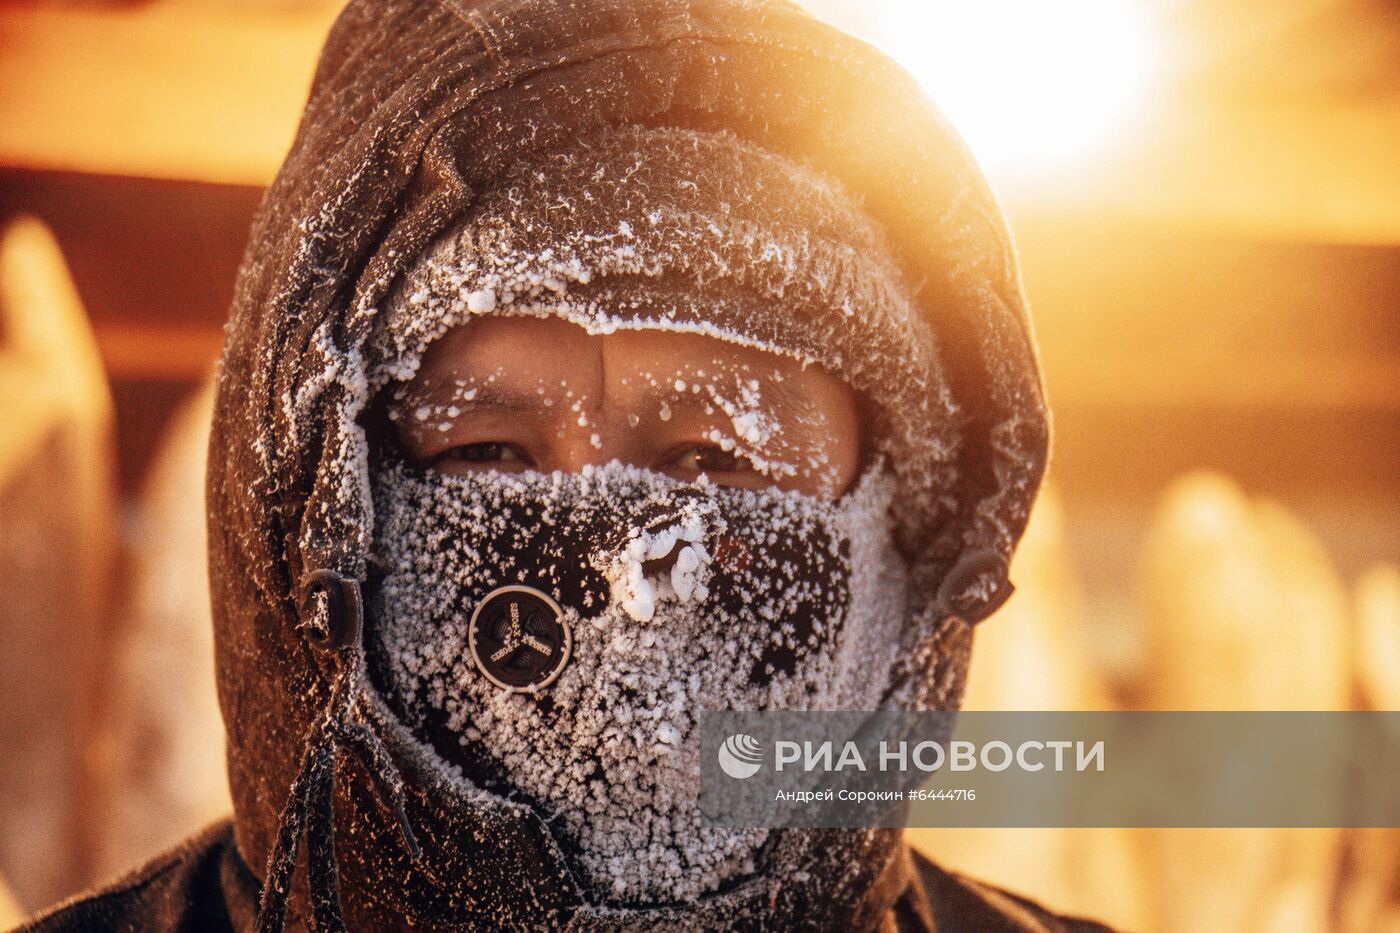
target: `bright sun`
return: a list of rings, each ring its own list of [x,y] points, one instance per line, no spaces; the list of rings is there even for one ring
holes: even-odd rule
[[[1152,31],[1141,0],[885,0],[878,23],[881,44],[922,82],[985,165],[1001,174],[1025,174],[1061,166],[1089,154],[1120,133],[1140,109],[1156,60]]]

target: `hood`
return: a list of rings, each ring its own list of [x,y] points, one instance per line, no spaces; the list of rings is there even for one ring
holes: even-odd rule
[[[903,655],[908,709],[955,706],[970,632],[1009,592],[1005,570],[1043,473],[1047,443],[1046,415],[1012,246],[998,206],[964,146],[909,77],[884,56],[785,3],[756,0],[353,0],[327,39],[298,135],[257,216],[237,285],[219,379],[208,471],[211,585],[219,682],[239,852],[258,875],[289,828],[282,811],[313,758],[305,753],[360,647],[326,652],[314,637],[337,600],[303,601],[308,579],[364,580],[373,526],[366,437],[360,422],[384,349],[388,299],[421,254],[531,152],[554,151],[607,125],[722,132],[828,173],[854,195],[882,231],[937,349],[960,418],[955,489],[922,486],[941,501],[907,537],[916,594]],[[895,895],[891,834],[791,834],[769,857],[809,883],[776,885],[761,875],[693,905],[624,912],[588,904],[543,823],[528,810],[484,792],[448,786],[365,683],[355,679],[349,703],[382,739],[405,783],[387,807],[372,778],[380,757],[370,751],[313,767],[336,774],[320,825],[335,828],[343,914],[358,925],[387,928],[395,916],[421,926],[513,928],[731,925],[785,917],[846,927],[873,921]],[[397,808],[405,809],[422,849],[415,858],[397,832]],[[293,916],[320,910],[292,891]],[[312,847],[312,875],[329,870]]]

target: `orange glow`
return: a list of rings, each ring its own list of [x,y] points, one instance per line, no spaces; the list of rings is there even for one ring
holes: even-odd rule
[[[1098,149],[1120,134],[1141,109],[1156,67],[1155,35],[1142,4],[1133,0],[980,0],[974,4],[957,0],[891,0],[883,9],[878,25],[881,44],[922,82],[983,162],[998,175],[1018,174],[1062,166]]]

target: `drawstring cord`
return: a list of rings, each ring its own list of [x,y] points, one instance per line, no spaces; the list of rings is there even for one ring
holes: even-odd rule
[[[416,861],[421,853],[407,816],[404,783],[380,737],[366,724],[358,703],[364,676],[364,656],[362,648],[363,607],[359,586],[355,580],[329,570],[318,570],[306,577],[303,610],[317,597],[325,599],[325,627],[310,622],[317,614],[306,612],[303,626],[307,638],[316,648],[335,654],[337,671],[327,707],[307,734],[300,766],[279,819],[278,834],[267,864],[257,922],[257,933],[280,933],[284,926],[288,897],[302,841],[307,842],[308,880],[313,929],[322,933],[341,933],[346,930],[341,906],[335,849],[333,809],[336,763],[341,751],[352,755],[369,776],[379,803],[393,815],[409,855]]]

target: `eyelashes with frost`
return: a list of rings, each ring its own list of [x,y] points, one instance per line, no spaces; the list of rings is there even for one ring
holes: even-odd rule
[[[698,367],[665,377],[647,371],[636,378],[643,384],[660,391],[657,414],[662,422],[671,420],[673,403],[683,404],[692,396],[700,400],[706,416],[722,415],[721,423],[702,432],[702,439],[737,458],[745,467],[773,479],[803,475],[818,477],[830,488],[836,474],[826,450],[807,451],[808,441],[788,441],[783,422],[773,409],[787,411],[787,417],[818,431],[826,421],[805,400],[768,402],[764,395],[764,383],[742,371],[726,370],[726,361],[715,359],[706,368]],[[387,419],[421,433],[448,434],[459,417],[505,373],[501,368],[484,377],[442,379],[436,392],[410,394],[408,387],[400,384],[392,391]],[[539,406],[567,410],[579,427],[594,428],[585,405],[588,396],[574,392],[565,382],[547,387],[542,381],[535,389]],[[785,377],[776,370],[765,378],[780,386]],[[640,422],[639,414],[629,414],[629,422],[634,429]],[[600,435],[592,434],[593,447],[601,448]]]

